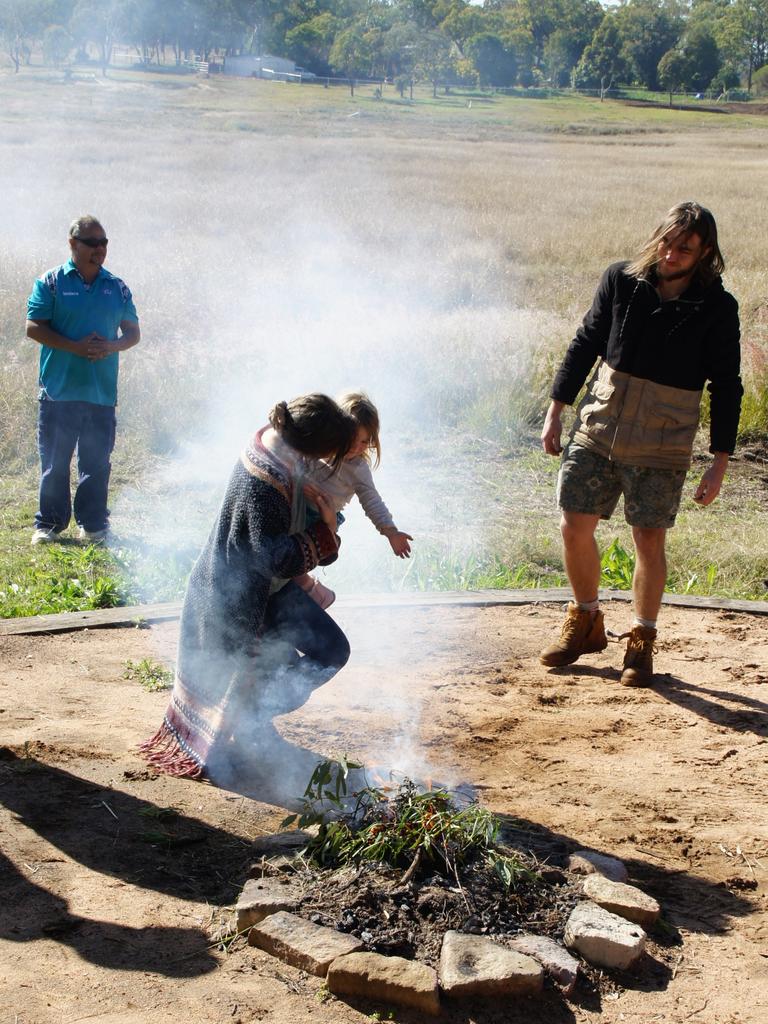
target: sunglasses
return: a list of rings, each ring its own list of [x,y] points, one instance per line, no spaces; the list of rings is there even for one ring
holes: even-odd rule
[[[107,246],[109,241],[107,237],[97,238],[90,238],[76,237],[75,240],[88,247],[94,249]]]

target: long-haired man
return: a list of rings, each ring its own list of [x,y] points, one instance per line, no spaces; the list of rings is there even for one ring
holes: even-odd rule
[[[557,485],[566,570],[574,593],[559,640],[541,653],[541,664],[557,667],[575,662],[581,655],[604,650],[607,643],[598,597],[600,558],[594,535],[599,520],[609,518],[623,494],[626,521],[631,525],[636,557],[633,585],[634,611],[621,680],[625,685],[644,686],[652,682],[656,622],[666,580],[665,533],[674,523],[692,454],[704,386],[710,393],[710,448],[713,458],[694,491],[694,500],[704,507],[717,498],[736,439],[741,397],[738,305],[720,281],[724,266],[713,215],[696,202],[684,202],[672,208],[631,262],[613,263],[603,275],[591,308],[570,345],[555,378],[541,438],[546,453],[561,455],[561,410],[574,402],[595,365],[599,363],[577,411],[574,430],[563,454]]]

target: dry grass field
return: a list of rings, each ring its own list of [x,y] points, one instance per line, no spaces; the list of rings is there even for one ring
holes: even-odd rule
[[[123,358],[112,521],[128,544],[149,540],[167,549],[195,550],[239,445],[277,399],[313,389],[367,388],[380,406],[385,428],[381,488],[402,526],[419,536],[418,557],[404,570],[353,513],[346,556],[330,576],[345,588],[462,585],[492,553],[536,579],[560,569],[551,488],[555,464],[536,451],[535,436],[551,374],[607,263],[631,252],[671,203],[694,196],[717,212],[728,266],[726,282],[742,303],[747,394],[743,427],[766,430],[768,243],[756,210],[766,184],[765,119],[755,114],[652,109],[574,97],[547,100],[455,95],[402,102],[392,89],[378,102],[370,88],[347,90],[128,72],[64,75],[33,68],[0,77],[0,182],[2,186],[0,317],[0,446],[5,488],[0,545],[13,568],[19,536],[33,510],[36,346],[23,339],[24,302],[34,275],[64,259],[66,227],[73,215],[89,209],[101,216],[112,239],[108,265],[131,285],[142,318],[143,345]],[[688,500],[673,541],[674,587],[757,596],[768,571],[763,510],[765,491],[752,463],[715,508],[703,513]],[[627,540],[619,522],[604,535]]]
[[[523,585],[561,572],[552,488],[557,464],[535,442],[550,376],[607,263],[631,252],[670,204],[693,196],[714,209],[721,228],[728,286],[742,303],[748,396],[743,427],[751,433],[716,505],[703,511],[687,498],[670,542],[671,589],[760,597],[768,574],[765,465],[768,241],[759,216],[766,183],[766,124],[760,114],[652,109],[566,97],[552,100],[418,94],[414,104],[338,90],[129,72],[70,76],[34,68],[0,76],[0,616],[65,608],[101,583],[103,597],[120,598],[108,559],[146,570],[144,596],[172,597],[206,531],[238,448],[276,400],[313,389],[367,388],[382,409],[384,457],[377,479],[401,527],[416,535],[414,559],[401,564],[355,509],[343,529],[344,553],[326,577],[342,598],[333,609],[354,649],[349,666],[296,713],[276,722],[285,759],[268,765],[269,783],[232,793],[147,771],[135,748],[159,723],[168,693],[146,692],[127,673],[127,661],[172,663],[178,625],[0,638],[1,1024],[142,1024],[167,1017],[201,1022],[362,1024],[379,1018],[421,1024],[415,1012],[330,999],[318,980],[213,934],[240,890],[256,837],[274,831],[317,758],[348,753],[369,763],[423,766],[476,787],[484,805],[554,852],[554,864],[584,845],[624,858],[634,880],[662,902],[664,918],[635,974],[584,979],[570,1002],[549,986],[541,1003],[446,1006],[449,1024],[756,1024],[763,1021],[766,972],[766,624],[764,615],[666,608],[653,688],[633,691],[618,685],[618,647],[565,671],[546,672],[536,658],[562,618],[560,608],[388,607],[350,597],[366,589]],[[23,337],[24,303],[34,276],[65,259],[68,221],[87,210],[100,216],[111,239],[108,266],[130,284],[142,319],[143,343],[124,357],[112,497],[117,548],[102,555],[73,542],[42,551],[27,544],[36,486],[34,443],[36,347]],[[629,622],[629,605],[611,603],[608,618],[617,632]],[[601,542],[628,540],[618,521],[602,529]],[[615,578],[629,571],[617,554]]]

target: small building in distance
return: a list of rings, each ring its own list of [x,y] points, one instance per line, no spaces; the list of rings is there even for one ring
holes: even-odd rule
[[[316,75],[298,66],[290,59],[267,54],[258,56],[254,55],[247,55],[229,56],[225,58],[223,71],[225,75],[244,77],[250,77],[286,81],[298,81],[315,79]]]

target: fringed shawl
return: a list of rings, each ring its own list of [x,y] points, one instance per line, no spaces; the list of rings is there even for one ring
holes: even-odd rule
[[[261,443],[261,431],[243,453],[232,474],[219,514],[206,544],[191,573],[182,610],[176,674],[170,702],[160,729],[139,748],[152,767],[172,775],[198,778],[206,776],[215,750],[228,741],[236,724],[229,712],[259,698],[259,668],[257,655],[272,578],[289,579],[337,559],[337,539],[322,521],[298,533],[290,533],[293,486],[289,469]]]

